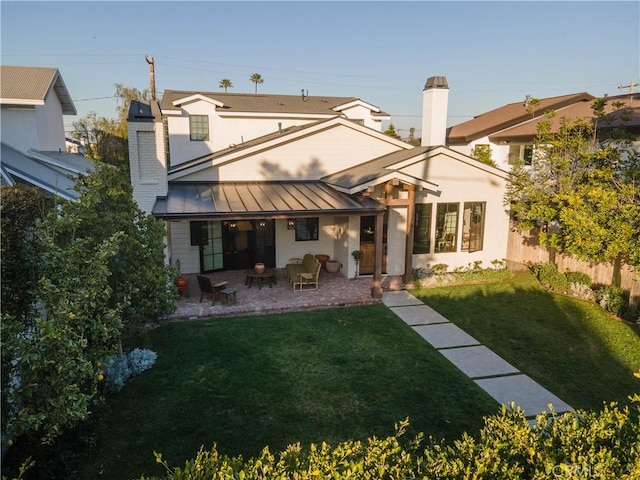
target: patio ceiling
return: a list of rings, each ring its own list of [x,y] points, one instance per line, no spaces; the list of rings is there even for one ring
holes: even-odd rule
[[[384,210],[385,206],[370,198],[340,192],[322,182],[228,182],[194,183],[178,182],[169,184],[167,197],[157,197],[152,214],[159,218],[236,218],[240,217],[251,218],[267,217],[272,218],[300,217],[327,214],[374,214]]]

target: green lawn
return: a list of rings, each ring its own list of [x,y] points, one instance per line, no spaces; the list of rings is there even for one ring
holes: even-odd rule
[[[87,460],[83,478],[126,478],[163,472],[154,461],[153,450],[161,452],[172,465],[181,465],[203,445],[208,448],[216,442],[221,453],[253,457],[267,444],[274,453],[299,440],[303,445],[325,441],[334,444],[340,441],[393,434],[394,422],[409,417],[413,434],[420,431],[438,438],[456,439],[465,431],[475,432],[483,425],[482,417],[497,412],[498,405],[383,305],[364,306],[266,316],[230,318],[166,325],[150,332],[147,347],[159,353],[156,365],[127,385],[123,391],[108,400],[108,410],[97,418],[97,455]]]
[[[576,408],[599,409],[604,401],[626,402],[630,394],[640,391],[640,384],[632,373],[640,370],[640,328],[619,321],[594,304],[546,292],[529,272],[517,273],[515,280],[500,283],[444,287],[414,290],[412,293],[522,371]]]

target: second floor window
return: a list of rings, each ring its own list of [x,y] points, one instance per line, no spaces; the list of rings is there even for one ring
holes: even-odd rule
[[[195,141],[209,141],[209,124],[207,115],[189,115],[190,136],[190,140]]]

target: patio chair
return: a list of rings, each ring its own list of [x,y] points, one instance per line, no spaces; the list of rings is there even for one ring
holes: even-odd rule
[[[201,303],[204,296],[211,296],[212,301],[212,305],[215,305],[215,301],[216,297],[222,296],[222,291],[225,290],[228,282],[224,281],[215,283],[208,277],[203,275],[197,275],[197,279],[199,287],[201,292],[200,303]]]
[[[297,273],[294,279],[292,279],[293,291],[296,291],[296,287],[298,287],[298,291],[302,291],[304,288],[304,286],[313,286],[317,290],[319,286],[319,276],[322,264],[318,262],[313,273],[307,272]]]

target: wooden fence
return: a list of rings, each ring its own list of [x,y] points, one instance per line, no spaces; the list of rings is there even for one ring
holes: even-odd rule
[[[614,264],[604,263],[595,264],[578,260],[571,256],[556,252],[552,247],[540,246],[536,229],[526,232],[519,232],[512,225],[509,235],[507,259],[510,264],[521,265],[552,262],[556,264],[560,272],[573,271],[588,274],[594,284],[612,284],[615,271]],[[640,275],[634,268],[624,265],[619,269],[620,287],[629,292],[629,303],[640,307]]]

